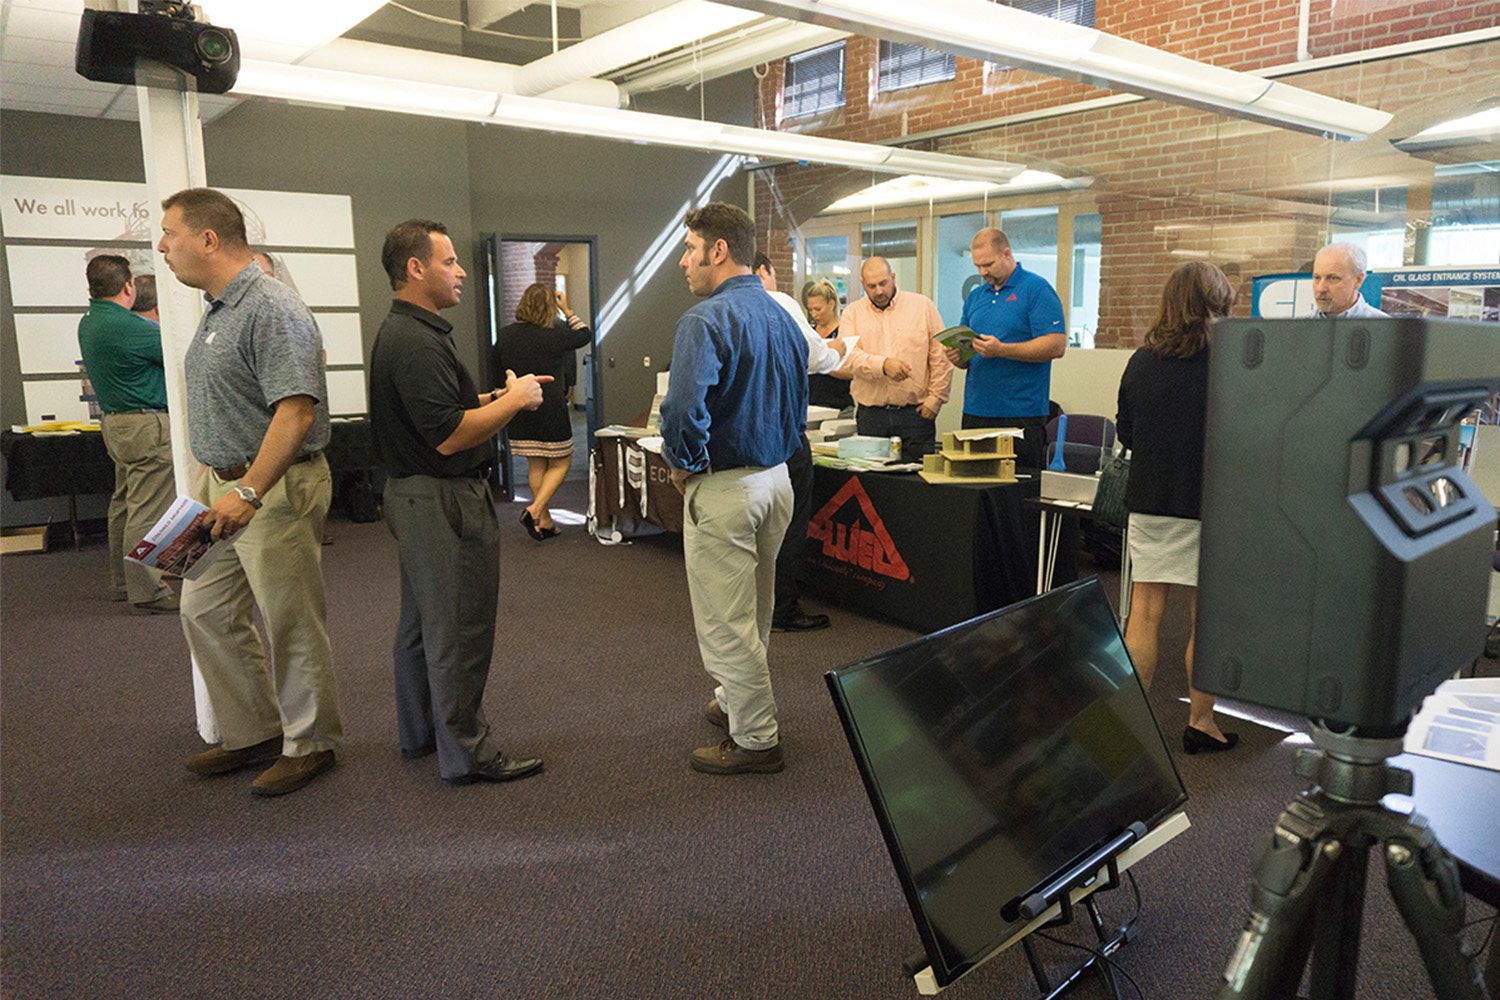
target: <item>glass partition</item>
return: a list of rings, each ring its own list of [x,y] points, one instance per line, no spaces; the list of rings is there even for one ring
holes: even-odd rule
[[[973,265],[970,249],[974,234],[988,225],[987,214],[983,211],[940,216],[935,220],[932,263],[933,275],[932,297],[945,324],[951,326],[959,322],[964,301],[981,280]]]

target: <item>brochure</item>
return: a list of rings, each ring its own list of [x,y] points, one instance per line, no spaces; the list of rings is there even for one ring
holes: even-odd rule
[[[1444,681],[1426,700],[1407,728],[1403,748],[1408,752],[1500,771],[1500,678],[1475,678]]]
[[[203,524],[208,508],[186,496],[179,496],[139,544],[124,558],[154,568],[167,575],[193,580],[199,577],[222,549],[233,543],[232,539],[210,540],[209,531]]]
[[[944,329],[932,337],[947,349],[957,349],[960,353],[960,363],[966,365],[976,353],[972,346],[976,333],[966,326],[958,325]]]

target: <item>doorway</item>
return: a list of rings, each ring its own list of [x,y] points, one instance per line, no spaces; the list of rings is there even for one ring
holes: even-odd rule
[[[490,234],[483,239],[483,253],[486,270],[487,307],[484,324],[487,329],[483,365],[491,387],[504,385],[504,371],[494,371],[493,351],[499,329],[515,321],[516,309],[525,290],[534,283],[543,283],[564,294],[571,310],[596,332],[593,341],[576,352],[575,376],[568,409],[574,426],[574,458],[566,480],[588,479],[588,463],[601,410],[602,381],[595,356],[597,345],[596,315],[598,300],[595,236],[536,234]],[[513,501],[516,481],[525,481],[525,458],[512,455],[507,436],[501,432],[500,489],[505,501]]]

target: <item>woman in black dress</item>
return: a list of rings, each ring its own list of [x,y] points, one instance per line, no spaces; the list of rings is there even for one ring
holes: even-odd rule
[[[833,285],[826,280],[806,283],[802,291],[802,304],[815,331],[825,340],[837,339],[839,326],[839,296]],[[850,391],[850,375],[836,372],[809,376],[809,405],[826,406],[843,411],[852,410],[854,405]]]
[[[1149,688],[1158,658],[1158,635],[1170,586],[1183,586],[1189,591],[1190,620],[1195,627],[1210,322],[1228,314],[1236,296],[1228,279],[1215,265],[1197,260],[1177,267],[1164,286],[1158,317],[1124,371],[1119,388],[1117,422],[1119,440],[1133,451],[1126,495],[1132,586],[1126,643],[1143,685]],[[1214,718],[1215,697],[1191,687],[1194,641],[1190,632],[1185,658],[1189,684],[1190,715],[1182,738],[1185,753],[1228,750],[1237,744],[1237,734],[1221,732]]]
[[[553,380],[543,384],[543,402],[535,411],[521,411],[510,422],[507,429],[512,452],[527,457],[532,502],[524,508],[520,520],[532,538],[540,541],[560,534],[547,505],[564,480],[571,464],[573,448],[571,421],[566,394],[568,364],[576,350],[591,343],[592,331],[568,307],[565,296],[538,282],[525,289],[516,311],[517,322],[499,330],[490,366],[498,381],[502,373],[549,375]]]

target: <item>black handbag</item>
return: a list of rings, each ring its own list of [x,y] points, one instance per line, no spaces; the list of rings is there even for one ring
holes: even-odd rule
[[[1129,450],[1115,450],[1102,461],[1099,479],[1092,508],[1096,516],[1107,524],[1123,530],[1128,523],[1128,511],[1125,498],[1130,464]]]

